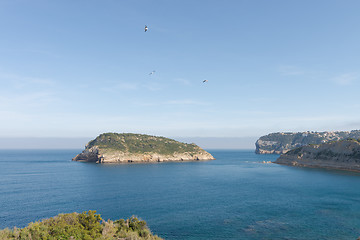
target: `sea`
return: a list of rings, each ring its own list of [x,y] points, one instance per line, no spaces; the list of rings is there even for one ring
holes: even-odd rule
[[[137,164],[102,164],[75,162],[70,160],[82,150],[0,150],[0,228],[24,227],[29,223],[54,216],[60,213],[81,212],[95,209],[105,220],[110,219],[128,218],[134,215],[146,221],[152,232],[165,239],[284,239],[293,240],[308,239],[357,239],[360,235],[360,173],[322,169],[284,166],[271,163],[279,155],[256,155],[253,150],[208,150],[217,160],[198,162],[172,162]]]

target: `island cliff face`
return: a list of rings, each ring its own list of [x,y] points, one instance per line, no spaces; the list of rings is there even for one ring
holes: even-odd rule
[[[258,154],[284,154],[292,149],[296,148],[310,144],[319,144],[323,143],[351,138],[357,139],[360,138],[360,130],[355,130],[351,131],[324,132],[309,132],[311,131],[294,133],[289,132],[281,133],[272,133],[261,137],[255,142],[256,148],[255,152]]]
[[[86,146],[84,151],[72,159],[74,161],[78,161],[102,163],[122,163],[151,162],[174,161],[189,161],[210,160],[214,160],[214,158],[211,154],[194,144],[188,144],[179,142],[168,138],[139,134],[125,133],[121,134],[115,133],[105,133],[100,135],[95,139],[89,142]]]
[[[314,167],[319,167],[326,168],[347,170],[354,171],[360,171],[360,144],[359,140],[347,139],[349,140],[343,140],[314,145],[310,145],[304,146],[291,150],[284,154],[279,157],[274,163],[293,166]]]

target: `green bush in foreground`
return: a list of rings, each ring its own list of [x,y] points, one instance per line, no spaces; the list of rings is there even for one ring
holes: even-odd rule
[[[37,222],[31,223],[25,228],[17,228],[0,230],[0,239],[5,240],[9,239],[16,240],[62,240],[73,239],[90,240],[94,239],[103,240],[121,239],[126,240],[143,240],[141,239],[151,240],[162,239],[153,235],[147,226],[145,221],[140,220],[134,216],[127,220],[122,219],[114,221],[109,220],[105,221],[101,218],[100,214],[96,214],[96,211],[87,211],[89,212],[77,213],[60,214],[54,217]]]

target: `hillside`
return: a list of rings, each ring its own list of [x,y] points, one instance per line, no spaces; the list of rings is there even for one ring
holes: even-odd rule
[[[311,131],[294,133],[290,132],[286,132],[272,133],[261,137],[255,142],[256,148],[255,152],[258,154],[282,154],[287,152],[292,149],[310,144],[319,144],[331,141],[336,141],[351,138],[357,139],[360,138],[360,130],[355,130],[351,131],[347,131],[325,132],[309,132]]]
[[[72,159],[75,161],[81,161],[103,163],[147,162],[178,161],[209,160],[214,160],[213,156],[196,145],[183,143],[167,138],[141,134],[125,133],[103,133],[87,144],[84,151]]]
[[[351,139],[335,141],[321,144],[315,144],[304,146],[291,150],[284,154],[279,157],[274,163],[293,166],[314,167],[319,167],[326,168],[347,170],[354,171],[360,171],[360,144],[359,140]]]

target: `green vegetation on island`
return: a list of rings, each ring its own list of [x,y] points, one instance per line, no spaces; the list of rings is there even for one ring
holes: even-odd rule
[[[3,240],[82,240],[116,240],[120,239],[127,240],[161,240],[158,236],[152,234],[146,224],[146,222],[135,217],[131,217],[130,219],[121,219],[114,221],[110,220],[106,221],[101,218],[100,214],[96,214],[96,211],[87,211],[89,212],[77,213],[60,214],[54,217],[40,221],[31,223],[26,227],[0,230],[0,239]]]
[[[193,144],[182,143],[169,138],[147,135],[143,134],[123,133],[122,134],[116,133],[103,133],[93,140],[88,143],[87,148],[92,148],[90,147],[96,146],[101,149],[114,150],[118,151],[122,151],[130,153],[150,153],[152,152],[160,154],[171,154],[175,152],[178,153],[193,152],[198,151],[199,147],[197,145]]]

